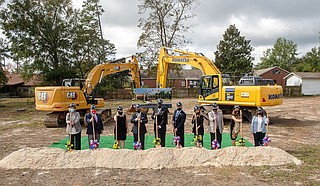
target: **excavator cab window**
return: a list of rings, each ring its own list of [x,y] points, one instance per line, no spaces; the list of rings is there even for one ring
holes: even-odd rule
[[[85,81],[85,79],[73,78],[71,79],[63,79],[62,86],[72,87],[75,86],[79,86],[81,90]]]
[[[212,75],[210,76],[202,76],[201,78],[200,85],[201,91],[201,95],[204,97],[206,97],[217,92],[219,92],[219,76]]]

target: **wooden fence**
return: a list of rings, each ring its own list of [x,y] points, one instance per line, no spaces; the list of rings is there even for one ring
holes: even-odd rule
[[[284,96],[292,97],[296,96],[300,96],[302,95],[301,92],[302,88],[301,90],[301,86],[286,86],[284,90]]]

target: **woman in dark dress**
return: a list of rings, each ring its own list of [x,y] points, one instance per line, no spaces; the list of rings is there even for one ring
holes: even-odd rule
[[[195,145],[198,147],[203,147],[203,143],[204,127],[203,123],[204,121],[204,116],[200,114],[200,107],[196,106],[194,108],[194,114],[191,122],[193,125],[192,131],[194,134],[195,139],[199,139],[196,141],[200,142],[201,146]]]
[[[121,149],[124,149],[125,147],[126,133],[127,135],[128,129],[128,125],[126,120],[126,116],[123,112],[123,110],[122,106],[118,106],[117,111],[117,113],[114,117],[115,122],[116,120],[116,125],[114,129],[114,138],[120,142]]]

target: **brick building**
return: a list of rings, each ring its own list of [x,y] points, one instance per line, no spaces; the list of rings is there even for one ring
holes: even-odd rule
[[[264,79],[270,79],[274,80],[275,83],[282,86],[284,89],[286,85],[286,83],[284,77],[286,77],[290,72],[287,71],[277,66],[273,67],[272,67],[264,69],[256,70],[254,71],[255,75],[261,76]]]

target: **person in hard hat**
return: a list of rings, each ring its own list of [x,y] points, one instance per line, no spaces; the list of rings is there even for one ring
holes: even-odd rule
[[[80,116],[79,112],[76,111],[76,105],[73,103],[71,103],[68,107],[68,111],[69,111],[66,116],[66,124],[67,122],[66,132],[70,135],[71,135],[70,143],[72,144],[71,149],[80,150],[81,150],[81,130],[82,130],[80,122]]]
[[[194,114],[191,122],[193,125],[192,132],[193,130],[194,136],[194,137],[201,136],[200,138],[202,139],[200,141],[202,146],[203,148],[203,142],[204,128],[203,124],[204,120],[204,116],[200,113],[200,108],[199,106],[195,106],[194,109]]]
[[[139,129],[140,137],[141,149],[144,150],[145,148],[145,135],[147,132],[145,124],[149,123],[148,122],[147,116],[145,113],[141,112],[141,106],[142,105],[138,104],[134,107],[136,108],[136,112],[132,115],[131,122],[133,124],[132,128],[131,132],[132,131],[134,139],[134,142],[137,142],[138,140],[138,121],[140,121],[140,131]]]
[[[256,115],[252,118],[251,125],[251,133],[253,134],[255,146],[263,146],[263,138],[265,137],[266,131],[266,126],[269,121],[269,119],[264,115],[264,111],[263,108],[259,107],[258,108],[256,111]]]
[[[182,104],[183,103],[179,102],[176,104],[177,108],[174,112],[172,119],[174,131],[176,132],[176,136],[179,136],[180,138],[180,144],[183,148],[184,146],[184,125],[186,118],[186,114],[183,110],[182,108]]]
[[[85,118],[88,125],[87,128],[87,132],[86,132],[88,135],[89,149],[90,147],[90,141],[93,140],[91,141],[97,140],[99,143],[100,139],[100,136],[103,132],[104,129],[102,120],[100,114],[98,114],[96,110],[96,107],[93,103],[90,108],[90,113],[86,114]],[[95,137],[93,134],[93,129],[95,133]],[[94,125],[94,130],[93,127],[92,122]]]
[[[242,121],[242,116],[240,114],[240,107],[239,105],[235,105],[233,109],[232,114],[230,128],[230,135],[232,142],[232,146],[235,146],[236,144],[236,140],[240,131],[240,124]]]
[[[211,143],[213,140],[217,140],[220,145],[219,148],[221,148],[222,140],[222,134],[224,129],[223,112],[221,111],[216,103],[213,103],[211,106],[212,109],[213,110],[208,113],[209,119],[209,125],[208,129],[210,134],[211,139]],[[217,133],[217,139],[215,139],[215,133]]]
[[[160,98],[157,103],[157,107],[154,111],[151,117],[154,121],[154,129],[155,139],[156,137],[156,130],[158,130],[158,136],[160,139],[160,143],[161,147],[165,147],[166,129],[166,128],[168,121],[168,114],[167,109],[163,108],[163,102]]]
[[[115,116],[114,117],[115,122],[116,120],[116,125],[117,125],[114,129],[114,138],[120,142],[121,149],[123,149],[125,148],[125,144],[126,136],[128,132],[128,124],[126,118],[126,116],[123,111],[123,107],[122,106],[118,106],[117,108],[117,112]]]

